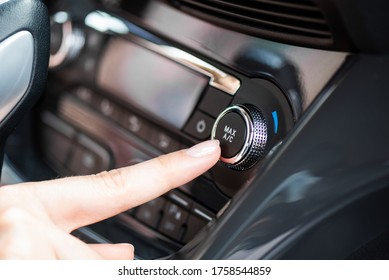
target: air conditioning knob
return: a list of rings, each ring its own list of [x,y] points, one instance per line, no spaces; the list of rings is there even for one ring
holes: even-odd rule
[[[242,171],[253,167],[264,155],[268,138],[268,131],[266,119],[261,111],[253,105],[234,105],[224,110],[218,117],[214,124],[212,132],[212,139],[216,139],[220,141],[221,149],[221,156],[220,160],[231,169]]]

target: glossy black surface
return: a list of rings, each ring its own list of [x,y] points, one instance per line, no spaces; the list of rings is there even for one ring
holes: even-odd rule
[[[355,52],[372,52],[377,53],[389,51],[389,40],[385,33],[388,23],[386,11],[389,7],[389,3],[385,0],[376,0],[372,6],[370,1],[360,0],[321,0],[291,1],[267,1],[263,0],[253,1],[208,1],[166,0],[167,3],[174,3],[177,8],[205,20],[235,31],[252,35],[258,37],[300,46]]]
[[[361,55],[356,60],[310,109],[264,168],[263,173],[245,190],[236,195],[228,209],[216,223],[200,234],[196,240],[174,257],[179,258],[224,259],[318,258],[344,259],[365,241],[389,229],[388,220],[380,216],[383,212],[375,212],[369,217],[372,222],[381,225],[377,228],[366,223],[366,231],[355,227],[351,235],[350,230],[336,231],[339,219],[351,223],[367,213],[372,213],[370,209],[347,212],[347,207],[371,194],[388,187],[389,170],[388,165],[388,154],[389,132],[386,126],[389,122],[387,86],[387,80],[389,57]],[[330,254],[324,248],[313,244],[330,244]],[[317,231],[323,228],[323,222],[329,230]],[[305,246],[304,242],[309,242],[313,247]],[[344,228],[349,229],[353,224],[349,225]]]
[[[347,56],[347,53],[320,50],[316,49],[299,47],[270,41],[257,38],[218,27],[186,14],[161,1],[136,1],[132,4],[126,3],[126,12],[117,12],[122,15],[126,16],[153,31],[180,44],[184,50],[189,49],[202,56],[208,57],[232,68],[250,77],[259,77],[271,80],[287,95],[292,105],[296,119],[304,111],[342,64]]]

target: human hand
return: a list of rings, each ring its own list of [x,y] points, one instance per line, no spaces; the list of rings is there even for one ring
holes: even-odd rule
[[[207,141],[189,149],[176,152],[142,163],[133,166],[100,173],[96,175],[73,177],[55,180],[0,187],[0,259],[133,259],[135,249],[129,244],[101,244],[89,245],[70,235],[72,231],[83,226],[94,223],[112,216],[151,200],[176,187],[182,185],[200,175],[213,166],[217,161],[220,155],[219,141]]]

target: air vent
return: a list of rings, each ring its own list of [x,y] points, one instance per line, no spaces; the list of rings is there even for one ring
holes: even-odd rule
[[[254,35],[302,44],[329,46],[332,42],[332,34],[321,10],[315,3],[308,0],[174,0],[175,5],[184,11],[234,30]]]

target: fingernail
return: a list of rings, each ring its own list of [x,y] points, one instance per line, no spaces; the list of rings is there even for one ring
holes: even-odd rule
[[[128,248],[130,248],[131,253],[132,257],[129,259],[134,259],[135,257],[135,248],[132,244],[128,243],[121,243],[116,245],[124,246]]]
[[[197,158],[203,157],[209,155],[213,153],[218,149],[219,145],[220,145],[219,140],[209,140],[196,145],[192,147],[186,151],[187,155]]]
[[[135,249],[133,245],[129,243],[119,243],[115,245],[129,247],[133,250],[131,251],[135,251]]]

